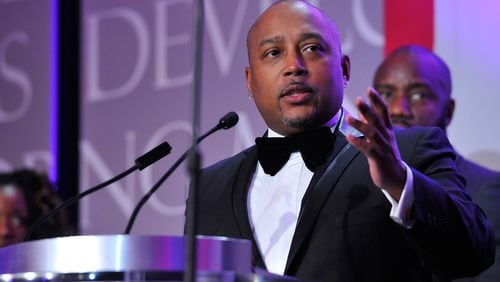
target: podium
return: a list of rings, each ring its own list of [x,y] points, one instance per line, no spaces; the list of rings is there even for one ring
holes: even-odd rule
[[[95,236],[73,236],[31,241],[0,248],[0,282],[15,281],[183,281],[184,261],[184,250],[185,242],[184,237],[166,236],[132,235],[97,235]],[[247,240],[219,237],[197,236],[197,281],[297,281],[291,278],[272,274],[265,272],[253,273],[251,263],[251,244]]]

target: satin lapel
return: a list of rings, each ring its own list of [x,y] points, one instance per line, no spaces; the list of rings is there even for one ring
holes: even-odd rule
[[[317,219],[329,195],[334,188],[340,177],[350,163],[359,152],[357,149],[348,144],[344,135],[340,133],[336,137],[335,146],[328,165],[314,186],[310,186],[306,194],[307,196],[303,202],[301,212],[297,224],[287,261],[285,275],[288,269],[292,264],[304,241]]]
[[[247,202],[248,189],[257,164],[257,151],[255,146],[247,151],[247,155],[242,162],[241,166],[238,171],[233,186],[234,187],[232,196],[233,206],[233,212],[240,232],[243,238],[246,239],[251,240],[252,244],[252,261],[254,265],[261,268],[265,268],[265,264],[259,251],[253,234],[249,220],[249,216]]]

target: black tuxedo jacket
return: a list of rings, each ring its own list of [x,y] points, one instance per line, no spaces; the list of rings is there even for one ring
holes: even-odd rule
[[[414,128],[395,131],[402,159],[412,168],[415,200],[410,216],[415,220],[413,228],[407,229],[397,224],[389,217],[391,206],[379,188],[372,183],[366,157],[348,143],[342,133],[336,131],[336,145],[328,163],[314,175],[303,200],[300,214],[288,256],[285,273],[304,281],[433,281],[434,275],[447,278],[477,274],[491,264],[494,256],[494,239],[491,229],[482,212],[471,200],[469,195],[464,189],[464,179],[456,170],[453,150],[442,131],[434,128]],[[253,262],[256,267],[266,268],[257,246],[251,228],[247,203],[249,185],[257,163],[257,149],[253,146],[234,156],[219,162],[201,171],[198,204],[198,234],[222,236],[247,239],[253,242]]]

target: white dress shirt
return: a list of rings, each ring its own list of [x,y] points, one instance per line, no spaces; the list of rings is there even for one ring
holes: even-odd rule
[[[299,152],[293,152],[284,167],[276,175],[272,176],[265,173],[259,162],[249,187],[248,206],[251,227],[258,247],[262,255],[268,271],[272,273],[283,275],[301,207],[301,201],[312,178],[313,174],[306,166]],[[413,176],[411,170],[404,162],[406,169],[406,181],[401,199],[399,203],[383,190],[384,194],[392,205],[390,216],[395,222],[407,228],[411,228],[412,222],[405,217],[413,204]],[[354,129],[348,126],[343,119],[342,111],[341,111],[327,124],[333,131],[340,116],[340,124],[339,129],[344,133],[356,133]],[[269,129],[268,129],[268,137],[284,137]]]

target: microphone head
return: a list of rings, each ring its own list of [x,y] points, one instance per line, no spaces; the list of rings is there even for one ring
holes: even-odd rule
[[[239,117],[237,113],[233,111],[232,111],[228,113],[221,118],[218,125],[219,128],[228,129],[232,127],[238,123]]]
[[[154,148],[141,156],[135,160],[135,164],[138,169],[142,170],[155,162],[159,160],[170,153],[172,148],[171,147],[167,142],[164,142]]]

